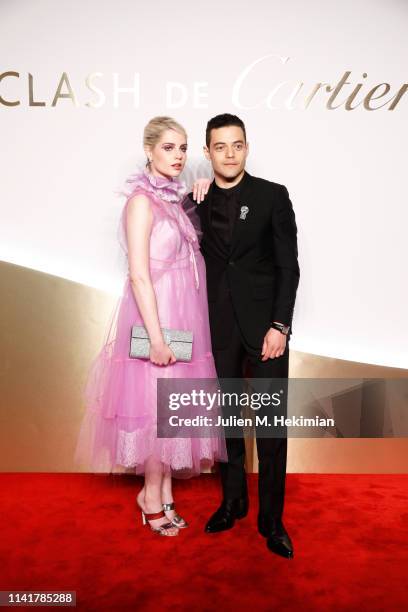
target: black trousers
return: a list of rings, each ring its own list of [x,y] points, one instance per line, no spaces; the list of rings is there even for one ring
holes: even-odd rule
[[[288,378],[289,348],[287,343],[285,352],[281,357],[265,361],[261,360],[261,348],[255,350],[247,345],[241,335],[232,305],[224,302],[222,308],[222,316],[228,327],[228,343],[222,342],[221,348],[217,348],[216,338],[213,338],[213,351],[218,378],[242,378],[245,371],[249,369],[249,374],[251,378]],[[258,488],[259,500],[259,514],[269,517],[281,518],[284,504],[287,453],[287,437],[266,438],[257,436],[256,440],[259,464]],[[226,442],[228,457],[228,463],[220,463],[220,469],[224,499],[231,499],[247,495],[247,485],[244,465],[245,461],[245,443],[243,437],[237,438],[227,437]]]

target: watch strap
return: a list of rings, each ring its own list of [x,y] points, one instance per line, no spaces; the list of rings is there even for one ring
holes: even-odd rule
[[[279,331],[283,334],[287,336],[288,335],[290,330],[290,326],[285,325],[280,323],[273,322],[269,325],[273,328]]]

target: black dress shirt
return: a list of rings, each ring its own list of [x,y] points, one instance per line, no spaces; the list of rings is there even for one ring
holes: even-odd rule
[[[236,185],[229,188],[221,188],[214,183],[212,204],[212,208],[211,212],[213,229],[219,234],[225,244],[230,246],[235,222],[237,214],[239,193],[241,188],[242,180]]]

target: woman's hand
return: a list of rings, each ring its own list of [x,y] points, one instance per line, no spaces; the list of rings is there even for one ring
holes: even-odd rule
[[[204,200],[205,196],[208,192],[209,187],[212,181],[206,178],[200,178],[196,179],[193,185],[193,198],[198,204]]]
[[[150,361],[156,365],[162,366],[166,366],[174,363],[177,361],[175,356],[173,352],[168,345],[164,342],[157,344],[152,344],[150,348],[150,353],[149,355]]]

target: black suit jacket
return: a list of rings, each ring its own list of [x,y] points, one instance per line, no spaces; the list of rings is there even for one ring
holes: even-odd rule
[[[223,317],[221,305],[229,292],[240,329],[248,345],[256,350],[260,350],[265,334],[273,320],[291,325],[299,277],[296,222],[291,202],[285,186],[252,176],[245,172],[238,198],[238,204],[231,245],[227,248],[211,224],[211,211],[213,182],[204,201],[195,207],[200,219],[202,235],[201,248],[206,264],[208,300],[213,347],[217,345],[217,334],[222,335]],[[248,208],[246,215],[240,213],[243,206]]]

